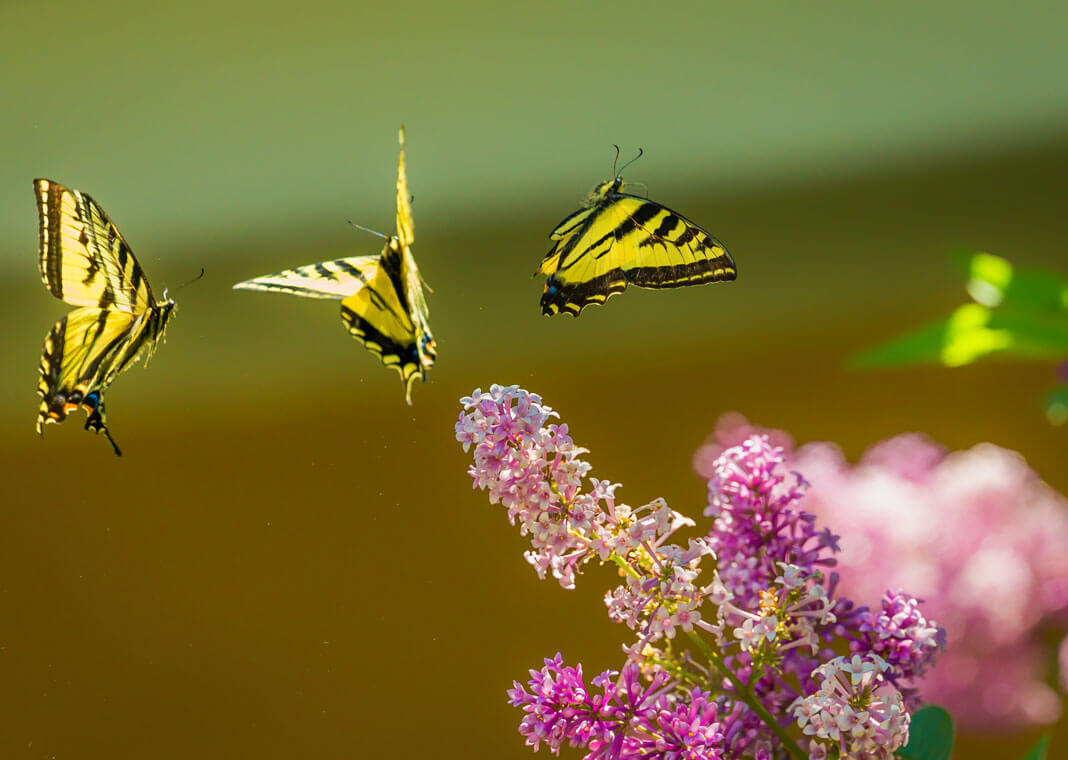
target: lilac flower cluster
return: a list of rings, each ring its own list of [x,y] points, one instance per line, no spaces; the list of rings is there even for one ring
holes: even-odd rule
[[[1068,656],[1061,654],[1059,685],[1047,676],[1057,670],[1056,653],[1049,645],[1051,634],[1062,636],[1061,652],[1068,653],[1068,500],[1045,485],[1018,454],[989,444],[951,453],[920,435],[902,435],[877,444],[851,466],[833,444],[812,443],[795,450],[788,436],[780,431],[763,431],[736,414],[722,418],[714,436],[695,455],[695,469],[707,478],[724,449],[755,433],[765,432],[785,446],[788,464],[803,471],[811,484],[800,505],[836,527],[842,536],[838,559],[842,591],[861,603],[880,609],[870,634],[882,644],[868,648],[897,668],[917,676],[923,672],[908,642],[928,637],[911,617],[916,604],[903,596],[885,598],[885,586],[904,587],[925,600],[923,607],[946,627],[947,649],[937,669],[925,676],[920,694],[950,710],[959,723],[972,729],[1010,729],[1056,721],[1062,710],[1057,688],[1068,693]]]
[[[782,451],[770,445],[765,437],[754,436],[715,459],[708,485],[710,503],[703,514],[715,518],[707,541],[719,558],[718,568],[721,579],[734,595],[751,605],[757,603],[759,594],[769,587],[783,563],[790,563],[809,575],[819,567],[833,566],[834,562],[827,550],[836,551],[836,537],[827,529],[816,531],[814,516],[801,510],[798,505],[808,485],[798,472],[787,476],[782,470]]]
[[[878,663],[878,672],[861,685],[867,690],[876,679],[883,693],[893,693],[902,712],[915,706],[911,681],[923,675],[941,645],[940,628],[925,618],[911,597],[888,593],[881,611],[873,612],[837,595],[838,575],[824,573],[835,564],[836,537],[800,507],[808,485],[800,475],[784,471],[784,452],[758,434],[725,451],[711,464],[707,515],[714,518],[710,532],[683,545],[668,541],[679,529],[696,525],[659,499],[635,509],[616,501],[616,485],[589,477],[590,468],[563,425],[550,422],[557,415],[536,396],[515,386],[495,387],[464,399],[455,436],[475,457],[469,473],[532,542],[527,558],[543,578],[550,572],[566,588],[571,588],[584,563],[593,560],[617,564],[623,582],[604,596],[610,618],[634,630],[638,638],[624,649],[628,659],[620,673],[604,673],[594,680],[595,695],[586,688],[580,667],[565,667],[559,655],[532,674],[527,688],[517,683],[509,698],[525,712],[520,731],[535,750],[543,743],[556,753],[564,744],[585,747],[590,758],[689,758],[805,756],[787,730],[797,715],[808,716],[800,727],[823,725],[831,714],[850,720],[852,740],[831,751],[847,753],[861,746],[891,753],[907,736],[907,716],[886,726],[881,702],[865,712],[843,713],[833,701],[811,702],[842,667],[835,650],[852,649],[855,663]],[[827,755],[830,734],[816,736],[809,748],[813,758]],[[681,631],[688,648],[674,642]]]
[[[740,646],[736,650],[722,634],[717,642],[726,656],[724,662],[741,680],[751,682],[753,695],[779,710],[818,690],[819,667],[836,656],[834,647],[845,643],[859,656],[879,655],[884,666],[880,678],[893,687],[907,710],[919,706],[913,682],[925,672],[944,643],[940,628],[921,614],[913,598],[888,593],[882,613],[859,607],[838,594],[838,574],[823,575],[825,570],[835,566],[838,536],[817,527],[815,516],[801,508],[809,483],[799,474],[784,471],[784,450],[770,445],[766,435],[748,435],[739,445],[726,448],[709,464],[709,515],[715,519],[706,540],[719,557],[717,579],[723,586],[712,588],[721,628],[733,629]],[[729,745],[740,753],[762,732],[754,714],[738,713],[736,725],[747,729],[735,740],[729,734]]]
[[[693,689],[684,699],[672,690],[666,672],[659,673],[643,686],[638,665],[629,662],[621,672],[605,671],[592,680],[593,692],[585,684],[581,666],[565,666],[559,653],[539,671],[532,670],[528,689],[517,681],[508,693],[510,703],[525,712],[519,731],[536,751],[543,743],[556,755],[563,745],[587,748],[587,760],[603,758],[650,758],[654,760],[717,760],[722,757],[723,730],[719,721],[717,704],[699,689]]]
[[[945,631],[928,622],[919,609],[919,601],[899,592],[886,592],[881,601],[881,611],[865,613],[861,618],[859,630],[866,635],[862,640],[851,642],[851,650],[870,652],[880,656],[890,670],[906,681],[912,681],[924,675],[931,664],[932,651],[945,648]]]
[[[531,538],[532,549],[524,555],[543,579],[549,571],[565,588],[573,588],[582,566],[593,558],[618,563],[625,576],[624,584],[606,596],[610,617],[639,631],[648,640],[674,636],[676,627],[688,632],[701,618],[697,611],[702,593],[696,582],[700,559],[711,551],[704,542],[691,541],[685,549],[666,541],[679,529],[694,522],[670,509],[661,498],[635,510],[615,500],[617,485],[587,477],[591,467],[580,456],[587,451],[574,445],[566,426],[548,422],[557,415],[540,398],[517,387],[492,386],[487,395],[478,390],[461,400],[464,410],[455,426],[456,436],[467,451],[473,447],[474,464],[468,469],[476,487],[488,490],[490,501],[506,506],[509,519]]]
[[[813,760],[822,760],[827,757],[866,758],[873,760],[894,760],[894,751],[907,743],[910,717],[898,692],[884,677],[889,665],[876,655],[854,655],[850,661],[840,656],[818,667],[814,673],[819,682],[819,689],[814,693],[796,700],[789,708],[806,736],[810,736],[809,757]]]

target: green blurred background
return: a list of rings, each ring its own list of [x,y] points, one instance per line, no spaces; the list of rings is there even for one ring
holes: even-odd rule
[[[1061,3],[899,2],[878,7],[825,3],[499,3],[188,2],[139,7],[105,1],[6,4],[0,11],[0,296],[0,465],[4,492],[0,541],[0,758],[528,757],[503,691],[557,649],[592,671],[618,663],[627,632],[606,620],[600,598],[612,576],[595,567],[570,594],[536,579],[520,557],[525,542],[471,485],[452,432],[460,396],[495,382],[524,384],[560,411],[602,477],[625,483],[621,495],[635,505],[659,496],[697,516],[706,496],[689,460],[720,414],[733,409],[803,440],[836,440],[852,458],[877,439],[917,429],[956,449],[987,440],[1019,450],[1051,485],[1068,491],[1064,431],[1045,424],[1040,401],[1054,381],[1050,366],[986,363],[957,370],[846,371],[845,357],[949,311],[966,297],[948,252],[961,245],[988,250],[1021,265],[1065,268],[1068,84]],[[180,310],[148,371],[130,370],[109,392],[109,423],[126,456],[81,430],[81,418],[34,435],[36,367],[44,334],[66,309],[39,284],[31,178],[45,176],[93,194],[131,243],[158,294],[206,270],[204,279],[176,294]],[[632,291],[575,319],[541,317],[533,271],[548,247],[547,233],[611,168],[613,143],[646,154],[626,175],[724,240],[739,263],[737,283],[665,292]],[[232,282],[300,263],[378,251],[381,241],[347,227],[345,220],[392,231],[397,125],[407,124],[419,263],[427,282],[440,360],[407,408],[399,381],[345,334],[334,304],[229,290]],[[1035,735],[966,741],[960,757],[1023,750]]]

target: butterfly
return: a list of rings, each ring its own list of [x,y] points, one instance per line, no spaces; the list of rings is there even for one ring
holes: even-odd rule
[[[624,291],[629,284],[644,288],[657,289],[735,280],[737,271],[733,260],[723,245],[706,231],[682,215],[656,202],[623,192],[622,168],[612,179],[600,183],[591,192],[579,210],[566,217],[549,235],[554,244],[535,273],[549,276],[540,301],[543,315],[566,313],[576,316],[589,304],[602,304],[611,296]]]
[[[71,412],[83,407],[87,414],[85,429],[104,434],[118,456],[122,454],[106,425],[104,392],[117,376],[144,352],[152,355],[176,306],[172,300],[155,301],[147,280],[130,247],[100,206],[88,195],[46,179],[33,180],[40,223],[39,269],[44,283],[56,298],[77,307],[57,322],[45,339],[37,393],[42,397],[36,428],[42,435],[45,424],[62,422]]]
[[[400,153],[398,168],[396,233],[389,238],[380,254],[319,262],[240,282],[232,287],[239,289],[286,293],[311,298],[341,300],[341,318],[351,334],[385,364],[398,372],[405,387],[406,402],[411,405],[411,389],[417,375],[425,381],[427,371],[436,362],[436,346],[428,324],[429,313],[421,278],[411,250],[414,239],[414,226],[405,165],[405,132],[402,126],[399,133]]]

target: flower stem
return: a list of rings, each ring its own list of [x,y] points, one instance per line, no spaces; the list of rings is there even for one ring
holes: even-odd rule
[[[733,685],[739,698],[760,718],[779,739],[788,753],[797,760],[806,760],[807,755],[787,733],[755,696],[750,688],[742,684],[731,670],[725,666],[719,652],[714,649],[695,631],[688,631],[688,635],[708,659],[710,664]]]
[[[633,578],[639,578],[641,577],[639,573],[629,566],[625,559],[613,551],[609,555],[608,559],[614,562],[625,572]]]

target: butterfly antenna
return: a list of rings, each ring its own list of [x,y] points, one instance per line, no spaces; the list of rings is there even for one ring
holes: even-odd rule
[[[388,239],[388,236],[375,230],[365,227],[361,225],[357,224],[350,220],[347,222],[353,227],[358,229],[375,235],[384,239]]]
[[[616,172],[616,168],[618,160],[620,154],[620,150],[619,145],[613,144],[614,149],[615,147],[616,155],[613,164],[613,177],[619,177],[618,173]]]
[[[619,177],[626,168],[643,156],[643,149],[639,148],[638,154],[632,159],[625,164],[620,168],[618,173],[614,176]]]
[[[177,292],[187,286],[197,281],[203,277],[205,273],[205,269],[202,267],[200,270],[199,274],[190,280],[175,288],[176,293]]]

